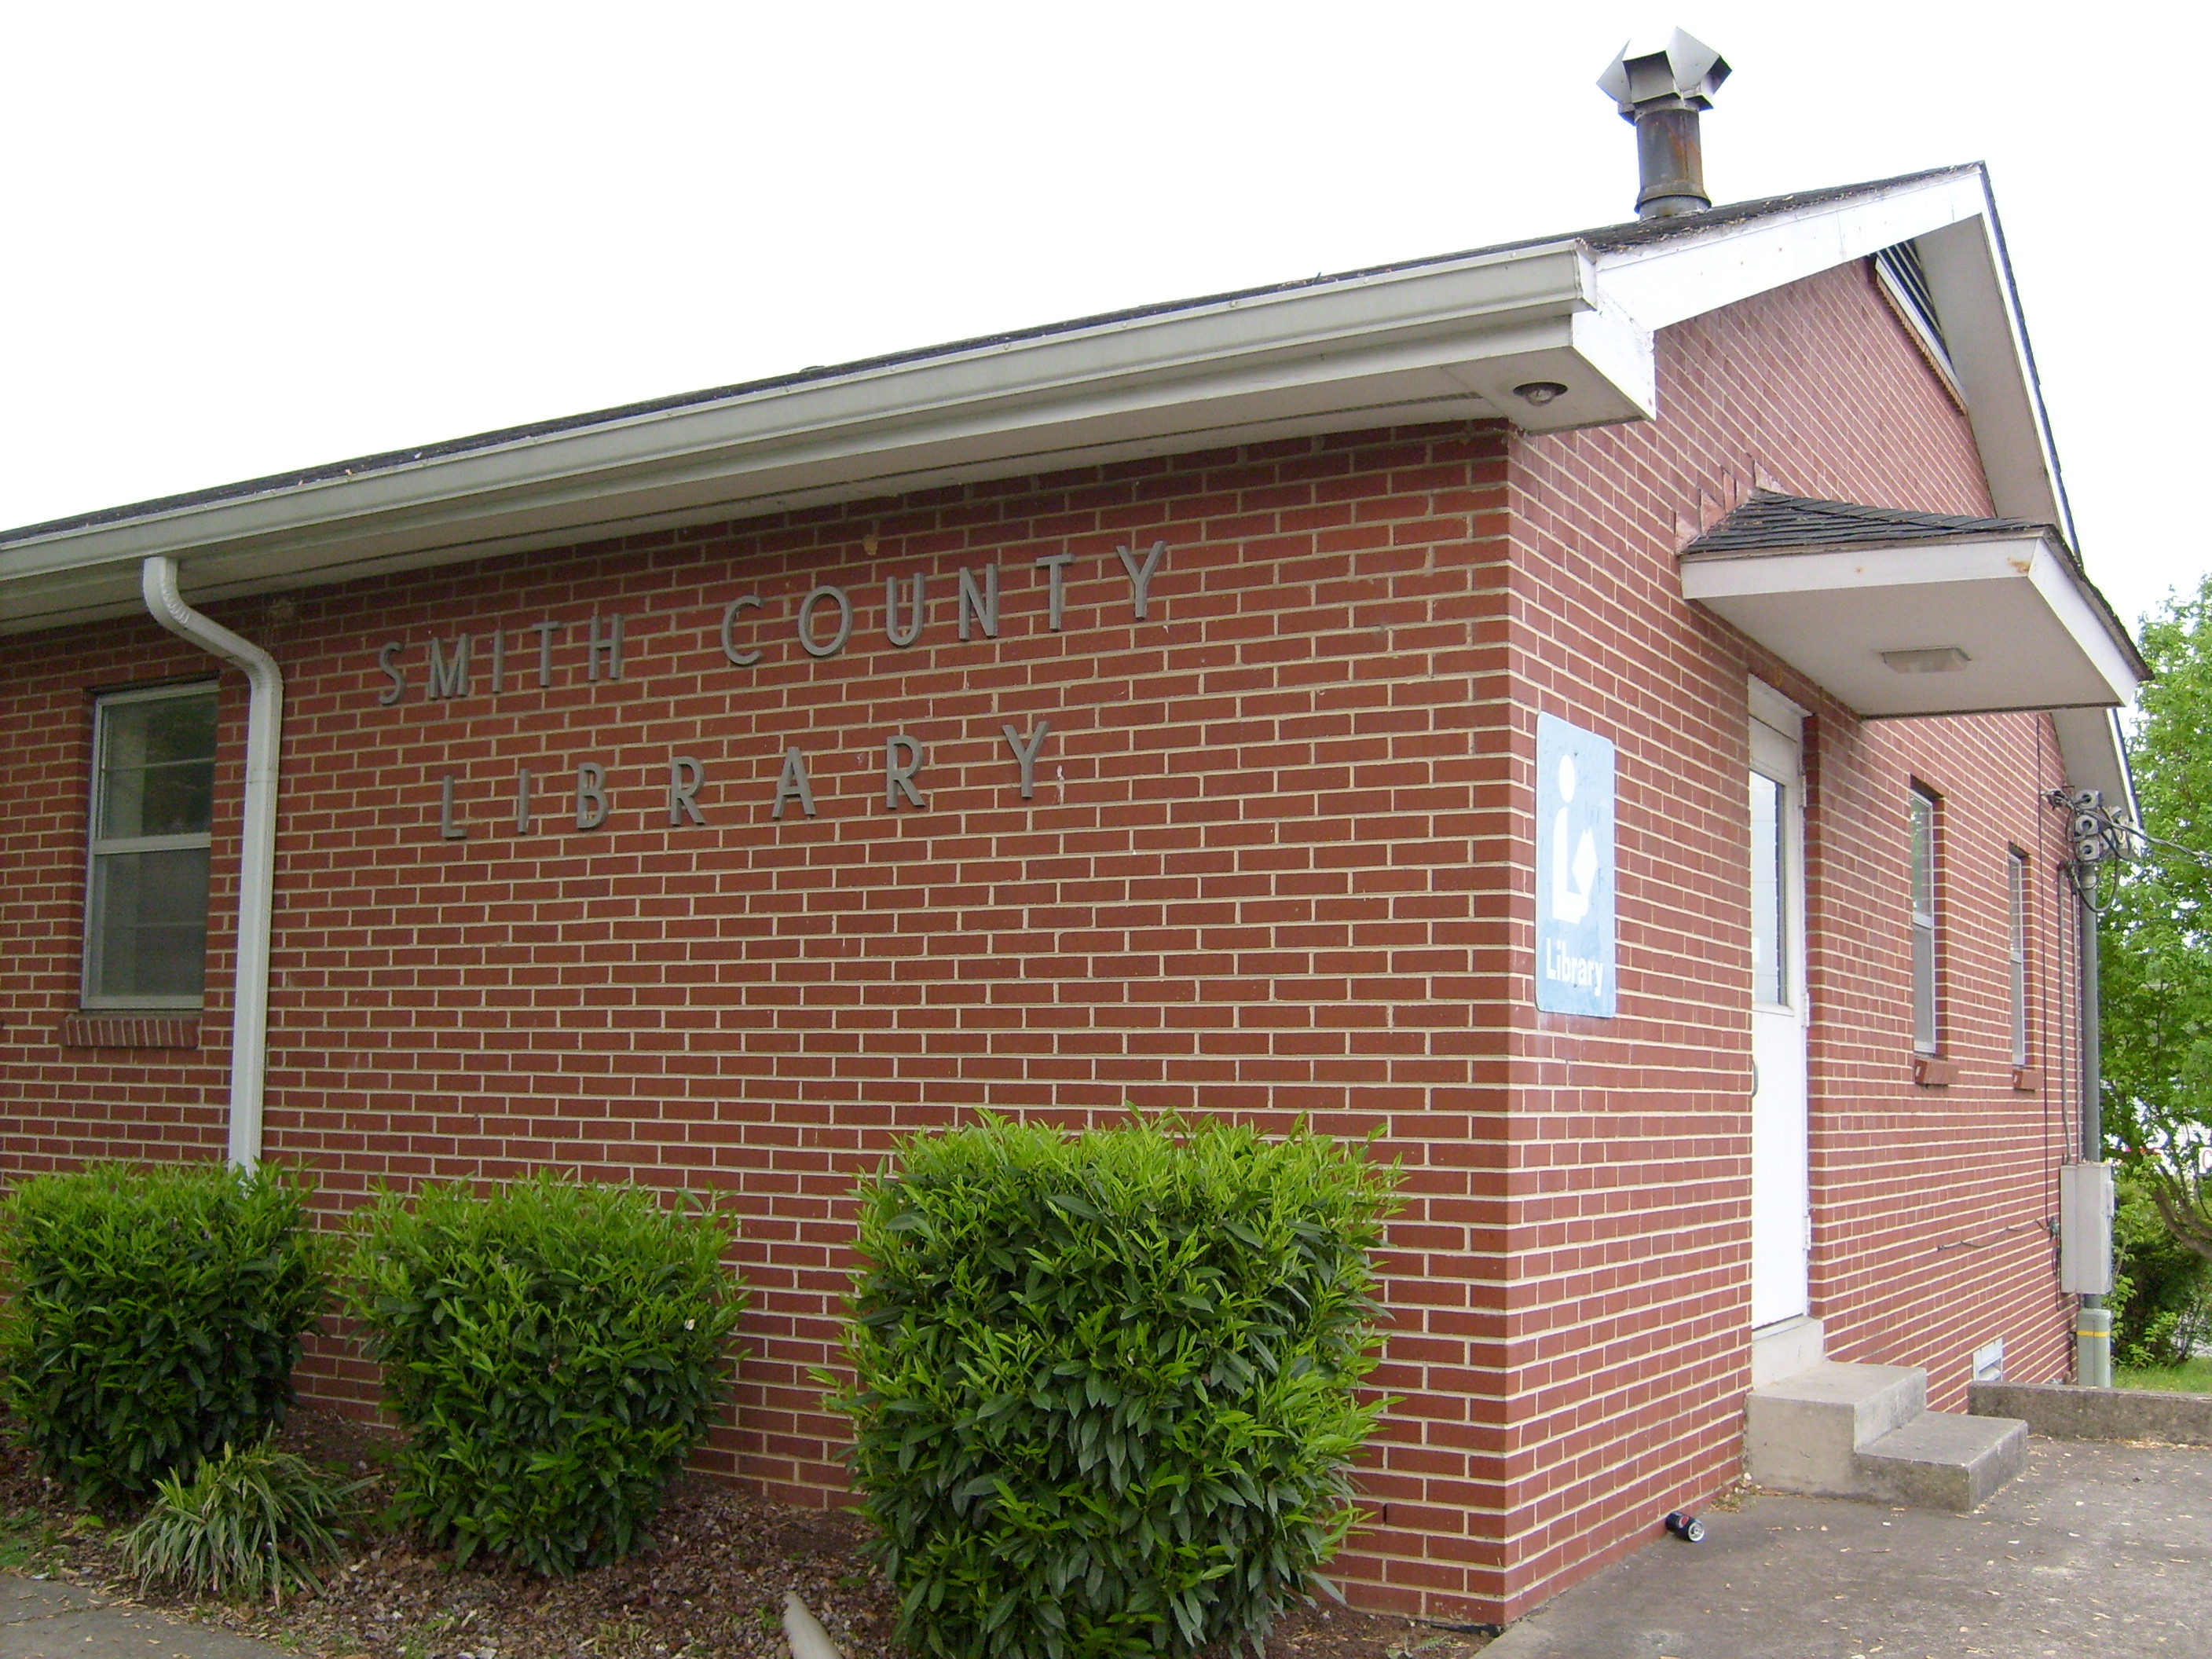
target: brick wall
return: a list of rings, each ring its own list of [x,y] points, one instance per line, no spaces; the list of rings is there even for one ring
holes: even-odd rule
[[[1463,1193],[1472,1103],[1495,1091],[1503,963],[1479,980],[1472,878],[1477,672],[1504,547],[1502,434],[1454,430],[1333,439],[1101,470],[369,583],[220,613],[276,653],[289,678],[267,1121],[270,1156],[309,1164],[338,1206],[381,1177],[498,1175],[544,1161],[723,1193],[744,1218],[740,1265],[757,1290],[735,1417],[714,1460],[781,1496],[820,1502],[841,1483],[807,1368],[829,1361],[843,1257],[842,1194],[896,1133],[983,1107],[1115,1117],[1126,1104],[1315,1120],[1348,1134],[1389,1124],[1415,1192]],[[12,842],[41,922],[8,969],[7,1164],[21,1172],[103,1152],[218,1154],[222,1050],[85,1057],[47,1040],[74,1000],[89,687],[178,665],[142,624],[21,643],[4,705],[40,737],[41,827]],[[817,586],[842,586],[857,607],[849,644],[818,659],[798,644],[796,611]],[[959,574],[997,567],[999,637],[959,638]],[[911,647],[886,640],[883,582],[926,577],[927,626]],[[919,743],[926,809],[885,809],[885,741]],[[429,642],[448,666],[462,633],[473,638],[471,696],[429,697]],[[699,824],[667,823],[671,756],[700,763]],[[577,768],[604,769],[606,823],[575,829]],[[591,617],[607,642],[623,614],[623,678],[589,675]],[[818,816],[776,793],[792,747],[803,754]],[[1026,746],[1047,720],[1028,803],[1004,725]],[[1128,568],[1166,542],[1139,621]],[[538,775],[531,831],[514,828],[520,770]],[[357,1366],[330,1353],[323,1388],[367,1388]],[[504,690],[489,692],[491,632],[507,635]],[[233,753],[243,685],[229,678],[223,704]],[[550,684],[539,686],[539,622],[551,620]],[[809,617],[817,645],[837,631],[829,601]],[[1396,1294],[1418,1307],[1439,1288],[1416,1279]]]
[[[718,1193],[744,1218],[739,1265],[757,1289],[734,1411],[707,1462],[784,1498],[827,1503],[843,1484],[808,1370],[831,1359],[848,1186],[896,1134],[985,1106],[1083,1121],[1164,1107],[1383,1134],[1407,1180],[1386,1266],[1394,1327],[1379,1385],[1400,1395],[1369,1479],[1378,1518],[1343,1564],[1366,1603],[1463,1618],[1517,1613],[1733,1478],[1745,1358],[1747,1162],[1743,676],[1757,671],[1811,709],[1817,1306],[1847,1357],[1924,1359],[1954,1395],[1963,1355],[1998,1317],[2017,1376],[2051,1374],[2061,1328],[2039,1232],[2039,1113],[1983,1064],[1998,1027],[1963,988],[2003,937],[1976,872],[2039,823],[2020,764],[2057,765],[2033,718],[1863,728],[1679,599],[1674,550],[1759,477],[1806,493],[1972,512],[1985,507],[1966,428],[1860,273],[1848,270],[1667,333],[1658,422],[1529,441],[1493,426],[1359,434],[1102,467],[382,579],[216,612],[274,652],[289,677],[267,1125],[270,1155],[312,1166],[333,1210],[386,1176],[498,1176],[542,1162]],[[57,1037],[75,1005],[91,688],[206,669],[146,623],[15,641],[0,670],[0,717],[18,801],[6,824],[8,960],[0,966],[0,1165],[12,1176],[99,1154],[220,1156],[242,682],[226,675],[210,1007],[198,1050],[64,1048]],[[1605,1023],[1532,1011],[1532,732],[1542,708],[1619,742],[1621,1018]],[[1900,791],[1908,771],[1945,787],[1959,1084],[1939,1094],[1907,1081]],[[850,640],[817,657],[800,644],[797,613],[825,585],[854,603]],[[374,1379],[339,1340],[314,1356],[314,1389],[365,1402]],[[884,582],[924,577],[927,613],[913,644],[887,639]],[[430,696],[432,641],[449,675],[460,636],[472,640],[467,695]],[[606,821],[577,829],[580,765],[602,769]],[[1945,1173],[1947,1253],[1929,1256],[1929,1170]],[[839,631],[835,598],[808,611],[817,647]],[[1140,618],[1133,573],[1164,542]],[[534,774],[528,828],[514,823],[521,772]]]
[[[2064,1367],[2066,1318],[2043,1219],[2055,1212],[2055,1166],[2066,1154],[2052,1024],[2070,989],[2052,980],[2063,821],[2038,799],[2063,777],[2048,718],[2027,714],[1866,724],[1680,596],[1675,553],[1753,489],[1969,515],[1991,512],[1967,422],[1861,266],[1848,266],[1668,330],[1661,337],[1659,420],[1512,444],[1514,757],[1511,925],[1518,964],[1533,960],[1533,722],[1539,709],[1572,720],[1617,742],[1621,1017],[1611,1022],[1536,1013],[1528,981],[1513,996],[1512,1256],[1503,1376],[1511,1426],[1495,1460],[1502,1513],[1473,1521],[1504,1536],[1507,1571],[1480,1591],[1518,1611],[1653,1534],[1667,1510],[1702,1501],[1736,1472],[1748,1310],[1747,677],[1756,674],[1806,708],[1814,1315],[1826,1319],[1832,1358],[1928,1365],[1934,1406],[1960,1409],[1972,1351],[2002,1334],[2012,1376],[2048,1381]],[[1942,791],[1945,1054],[1960,1070],[1948,1088],[1912,1082],[1905,793],[1916,780]],[[2008,847],[2035,854],[2037,1058],[2052,1087],[2016,1091],[2009,1063]]]

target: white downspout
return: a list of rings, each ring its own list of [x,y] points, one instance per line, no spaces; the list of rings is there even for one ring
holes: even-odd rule
[[[283,681],[276,664],[267,653],[189,607],[179,597],[176,562],[167,556],[152,556],[142,566],[142,591],[148,611],[162,627],[243,670],[249,682],[245,801],[241,830],[228,1158],[234,1168],[251,1170],[260,1160],[265,1069],[269,966],[273,908],[274,849]]]

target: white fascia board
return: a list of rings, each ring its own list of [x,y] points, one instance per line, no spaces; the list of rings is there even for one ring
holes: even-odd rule
[[[1987,198],[1978,170],[1907,182],[1759,217],[1739,228],[1603,251],[1595,258],[1598,300],[1645,331],[1654,331],[1779,288],[1985,212]]]
[[[1977,580],[2014,579],[2028,574],[2046,549],[2045,538],[2034,532],[1950,540],[1915,538],[1863,541],[1811,548],[1797,547],[1738,550],[1691,551],[1681,557],[1685,596],[1694,599],[1761,594],[1827,592],[1846,588],[1910,586]]]
[[[443,562],[665,524],[898,492],[939,483],[1346,425],[1505,416],[1534,430],[1601,423],[1649,416],[1654,374],[1651,338],[1596,300],[1588,253],[1571,239],[1303,288],[1126,318],[667,409],[248,495],[192,501],[102,525],[66,526],[0,548],[0,631],[20,631],[112,611],[124,589],[117,567],[160,552],[180,558],[193,593],[204,597],[340,580],[398,565]],[[1540,408],[1510,395],[1512,386],[1547,378],[1568,386],[1568,395]]]
[[[2045,540],[2039,544],[2027,573],[2029,580],[2114,692],[2118,705],[2132,704],[2142,682],[2125,651],[2112,635],[2106,611],[2091,599],[2072,563],[2062,556]]]

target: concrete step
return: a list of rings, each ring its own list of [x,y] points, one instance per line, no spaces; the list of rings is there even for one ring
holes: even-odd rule
[[[2022,1470],[2026,1459],[2027,1424],[2015,1419],[1928,1412],[1861,1449],[1856,1462],[1876,1496],[1911,1507],[1971,1511]]]
[[[1922,1368],[1823,1363],[1752,1389],[1746,1398],[1746,1469],[1753,1482],[1777,1490],[1825,1496],[1872,1498],[1915,1507],[1972,1510],[2020,1472],[2025,1462],[2027,1425],[2014,1419],[1928,1412],[1925,1371]]]
[[[1798,1316],[1756,1328],[1753,1334],[1751,1366],[1753,1388],[1786,1379],[1825,1361],[1825,1329],[1823,1321],[1806,1316]]]
[[[1822,1362],[1788,1377],[1755,1388],[1746,1397],[1746,1467],[1752,1481],[1777,1490],[1818,1495],[1854,1497],[1871,1495],[1868,1478],[1857,1463],[1857,1452],[1926,1413],[1926,1374],[1922,1369]]]

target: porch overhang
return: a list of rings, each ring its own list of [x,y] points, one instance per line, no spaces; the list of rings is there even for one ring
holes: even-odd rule
[[[2051,527],[2010,524],[1939,534],[1917,526],[1892,539],[1856,537],[1845,543],[1725,547],[1694,542],[1680,559],[1684,593],[1814,681],[1863,719],[2123,707],[2148,673],[2122,626]]]

